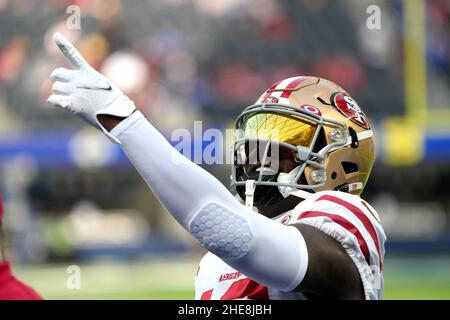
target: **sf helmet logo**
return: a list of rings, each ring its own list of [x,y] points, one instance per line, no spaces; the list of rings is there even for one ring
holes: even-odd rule
[[[338,111],[349,119],[356,124],[365,129],[370,129],[370,126],[366,116],[359,106],[356,101],[351,98],[351,97],[344,93],[339,92],[334,94],[331,99],[333,104]]]

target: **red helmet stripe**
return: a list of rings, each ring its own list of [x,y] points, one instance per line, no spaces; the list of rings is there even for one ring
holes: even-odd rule
[[[293,89],[297,87],[298,85],[310,77],[300,76],[298,77],[297,77],[286,86],[287,87],[282,89]],[[289,98],[293,91],[291,90],[287,90],[289,91],[283,91],[281,98]]]
[[[262,98],[261,101],[263,101],[270,97],[271,93],[272,93],[271,91],[275,89],[282,81],[279,81],[274,84],[268,89],[267,90],[265,94]]]

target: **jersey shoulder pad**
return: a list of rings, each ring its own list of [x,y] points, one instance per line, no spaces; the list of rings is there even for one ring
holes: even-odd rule
[[[373,286],[367,284],[370,282],[366,279],[372,279],[370,283],[374,282],[373,278],[376,273],[380,273],[383,267],[384,249],[386,237],[377,212],[365,201],[358,196],[353,195],[337,191],[324,191],[315,194],[298,205],[292,212],[292,217],[289,224],[308,224],[322,231],[330,236],[340,243],[346,250],[359,269],[363,283],[364,281],[367,294]]]

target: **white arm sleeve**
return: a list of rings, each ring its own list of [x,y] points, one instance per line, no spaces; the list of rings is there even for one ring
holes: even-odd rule
[[[122,148],[132,163],[154,193],[166,208],[183,227],[201,242],[203,246],[240,272],[260,283],[279,290],[290,291],[296,288],[304,278],[308,263],[308,255],[306,245],[302,235],[295,227],[285,226],[253,212],[237,201],[231,193],[213,176],[180,154],[144,117],[140,112],[136,112],[112,129],[111,134],[120,140]]]

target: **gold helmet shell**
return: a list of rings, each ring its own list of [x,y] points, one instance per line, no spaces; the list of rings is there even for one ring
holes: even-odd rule
[[[278,188],[283,197],[270,195],[271,200],[259,204],[268,205],[280,200],[293,190],[304,190],[310,192],[316,192],[326,190],[339,190],[359,195],[366,185],[375,157],[375,152],[373,134],[367,117],[353,98],[342,88],[333,82],[318,77],[300,76],[286,79],[274,84],[259,97],[255,104],[246,108],[237,119],[236,128],[239,132],[234,148],[235,156],[232,172],[232,184],[241,196],[245,180],[254,179],[257,187],[267,187],[264,193],[267,197],[269,189],[273,192]],[[279,147],[288,149],[295,153],[298,164],[296,171],[290,173],[291,180],[280,179],[281,176],[286,177],[286,173],[272,172],[266,168],[252,175],[245,173],[245,165],[237,160],[245,147],[252,140],[276,142]],[[265,153],[270,152],[268,146]]]

